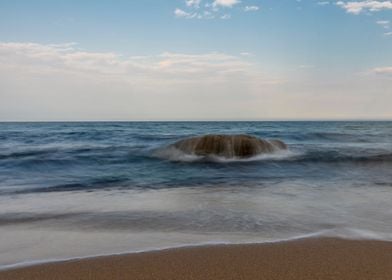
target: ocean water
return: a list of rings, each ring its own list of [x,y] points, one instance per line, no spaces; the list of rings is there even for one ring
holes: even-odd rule
[[[392,122],[81,122],[77,123],[0,123],[0,267],[60,259],[149,250],[179,246],[215,243],[269,242],[316,235],[392,240]],[[244,133],[268,139],[281,139],[289,146],[289,150],[247,159],[204,158],[188,156],[166,147],[182,138],[209,133],[232,134]]]

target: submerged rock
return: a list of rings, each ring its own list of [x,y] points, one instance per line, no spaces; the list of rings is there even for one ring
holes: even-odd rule
[[[236,157],[241,158],[246,158],[266,153],[271,153],[275,151],[287,149],[287,145],[283,142],[279,140],[271,140],[269,141],[248,135],[215,135],[214,134],[194,137],[181,140],[173,144],[172,146],[181,151],[187,154],[201,156],[206,156],[213,155],[228,158],[232,158]]]

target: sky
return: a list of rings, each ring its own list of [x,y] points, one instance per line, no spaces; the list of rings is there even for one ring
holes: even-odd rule
[[[321,120],[392,119],[392,1],[237,0],[67,0],[0,0],[0,121],[61,121],[216,120]]]

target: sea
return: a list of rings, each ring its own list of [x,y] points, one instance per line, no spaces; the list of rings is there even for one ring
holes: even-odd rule
[[[315,236],[330,236],[346,238],[392,240],[392,122],[341,121],[337,122],[286,122],[273,121],[269,122],[52,122],[0,123],[0,269],[43,262],[95,256],[154,250],[175,247],[214,244],[273,242]],[[206,134],[247,134],[266,139],[280,139],[288,145],[288,150],[243,159],[194,156],[188,156],[169,147],[180,139]]]

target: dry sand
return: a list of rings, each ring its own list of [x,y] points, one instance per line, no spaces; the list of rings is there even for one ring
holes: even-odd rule
[[[178,279],[185,280],[190,279],[211,280],[230,279],[242,280],[249,279],[287,279],[310,280],[325,279],[354,280],[369,279],[373,280],[392,279],[392,242],[372,241],[358,241],[329,238],[312,238],[286,242],[263,244],[237,245],[227,245],[192,247],[123,255],[102,257],[62,262],[34,266],[2,271],[0,273],[0,280],[37,279],[41,280],[82,279],[168,279],[173,280]]]

